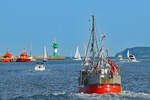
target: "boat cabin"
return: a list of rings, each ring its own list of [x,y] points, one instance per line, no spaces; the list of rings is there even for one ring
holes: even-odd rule
[[[9,53],[8,48],[2,59],[1,58],[1,62],[11,62],[13,57],[12,54]]]

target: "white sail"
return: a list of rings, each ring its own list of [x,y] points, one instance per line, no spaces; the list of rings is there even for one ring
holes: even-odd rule
[[[84,54],[83,63],[82,61],[81,65],[86,66],[90,65],[89,64],[88,60],[89,62],[89,58],[86,46],[84,44]]]
[[[79,51],[77,46],[76,51],[74,58],[77,60],[81,60],[81,57]]]
[[[70,54],[70,59],[72,59],[72,51]]]
[[[86,46],[84,48],[84,56],[86,61],[90,60],[89,59],[89,57]]]
[[[130,54],[129,49],[127,52],[127,56],[129,59]]]
[[[87,54],[87,49],[85,43],[84,45],[84,57],[88,56],[87,55],[86,52]]]
[[[46,61],[47,59],[47,50],[45,46],[44,47],[44,51],[43,60]]]

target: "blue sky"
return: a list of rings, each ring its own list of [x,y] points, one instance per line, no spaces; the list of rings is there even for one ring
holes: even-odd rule
[[[106,47],[108,47],[110,51],[110,55],[115,55],[119,51],[127,48],[139,46],[148,46],[149,48],[150,42],[150,15],[149,11],[150,7],[150,0],[0,0],[0,38],[1,36],[0,43],[0,55],[3,55],[7,47],[13,55],[20,54],[25,47],[29,51],[32,42],[32,51],[33,55],[42,55],[43,51],[43,46],[46,45],[49,51],[49,55],[52,55],[53,50],[51,46],[52,46],[51,42],[56,39],[59,45],[59,54],[63,54],[66,56],[74,55],[76,47],[79,46],[79,50],[83,55],[83,44],[88,41],[89,37],[89,31],[88,31],[90,15],[93,14],[95,15],[96,27],[96,32],[99,37],[101,32],[106,33],[107,37],[105,43]]]

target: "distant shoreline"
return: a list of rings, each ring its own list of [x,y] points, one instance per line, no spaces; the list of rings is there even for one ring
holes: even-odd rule
[[[48,56],[47,60],[64,60],[65,57],[62,55],[60,56],[55,57],[53,56]],[[43,60],[43,56],[33,56],[32,55],[33,59],[38,60]],[[0,56],[0,60],[1,60],[3,56]]]

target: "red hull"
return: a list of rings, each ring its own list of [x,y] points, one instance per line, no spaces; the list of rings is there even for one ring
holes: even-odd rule
[[[0,61],[2,62],[11,62],[11,59],[5,59],[5,58]]]
[[[121,91],[121,85],[117,84],[116,85],[110,84],[104,84],[102,85],[90,85],[89,84],[88,89],[84,88],[85,87],[80,87],[79,90],[81,92],[90,94],[95,93],[99,94],[110,93],[120,93]]]
[[[17,62],[30,62],[30,59],[17,59],[16,63]]]

